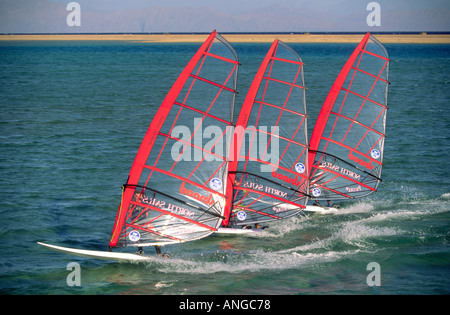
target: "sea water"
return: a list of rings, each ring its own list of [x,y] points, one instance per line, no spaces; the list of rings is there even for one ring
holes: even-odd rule
[[[200,44],[172,44],[96,41],[0,42],[0,294],[234,294],[450,294],[450,178],[449,174],[450,148],[450,45],[386,44],[391,64],[383,179],[378,192],[358,201],[342,203],[339,213],[295,218],[270,224],[270,228],[253,237],[235,236],[214,236],[181,245],[167,246],[162,249],[172,255],[171,259],[156,258],[146,263],[120,263],[82,258],[51,251],[36,244],[40,241],[58,245],[95,250],[106,250],[120,200],[121,190],[141,141],[157,109],[176,78]],[[331,85],[356,44],[291,44],[305,62],[306,95],[310,132]],[[236,107],[238,113],[249,85],[270,45],[262,44],[234,44],[241,62]],[[79,285],[70,281],[73,263],[79,267]]]

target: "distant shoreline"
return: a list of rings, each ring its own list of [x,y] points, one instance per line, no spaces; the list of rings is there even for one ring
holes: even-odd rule
[[[87,41],[91,40],[98,41],[133,41],[140,42],[173,43],[179,42],[188,43],[193,43],[202,42],[208,37],[206,33],[185,34],[181,33],[159,34],[140,34],[135,34],[6,34],[0,35],[0,41],[31,41],[35,40],[44,41]],[[346,33],[326,34],[304,33],[250,33],[246,34],[240,33],[221,33],[230,43],[270,43],[276,38],[287,43],[357,43],[363,38],[363,33]],[[401,43],[436,44],[450,44],[450,33],[438,34],[416,33],[394,34],[383,33],[379,34],[375,33],[374,35],[381,43]]]

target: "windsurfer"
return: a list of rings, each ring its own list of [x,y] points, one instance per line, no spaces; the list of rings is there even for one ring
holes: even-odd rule
[[[263,227],[258,223],[256,223],[255,226],[254,230],[260,230],[268,228],[268,226],[263,226]],[[250,225],[245,225],[241,228],[246,229],[252,229],[252,226]]]
[[[258,230],[260,230],[268,228],[268,226],[262,226],[258,223],[255,224],[255,229]]]
[[[239,184],[240,184],[238,179],[235,179],[234,182],[234,187],[236,187],[234,190],[234,199],[233,197],[234,205],[237,206],[244,206],[240,204],[246,193],[246,191],[242,189],[238,188],[240,187]]]
[[[170,254],[166,253],[162,254],[161,251],[161,246],[155,245],[155,247],[154,245],[157,256],[166,258],[170,258],[171,257]]]
[[[339,208],[339,205],[333,205],[330,200],[327,200],[327,207],[331,207],[329,208],[333,207],[337,209]],[[313,206],[316,206],[321,207],[321,206],[318,200],[315,200],[313,204]]]
[[[161,256],[165,258],[169,258],[170,256],[170,255],[166,253],[162,254],[161,251],[161,246],[155,245],[155,249],[157,256],[161,257]],[[137,254],[142,255],[144,255],[144,252],[143,247],[138,247],[138,251]]]
[[[339,205],[335,205],[331,204],[330,200],[327,200],[327,206],[331,208],[332,207],[337,208],[335,209],[339,209]]]
[[[129,207],[129,211],[132,211],[132,215],[131,218],[133,222],[139,215],[141,211],[145,209],[144,207],[138,206],[135,204],[130,203]],[[143,191],[139,192],[135,192],[133,196],[131,201],[142,203],[148,203],[148,198],[144,193]]]

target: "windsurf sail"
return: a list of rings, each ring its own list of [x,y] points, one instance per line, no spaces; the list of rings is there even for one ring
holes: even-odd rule
[[[110,241],[110,247],[162,245],[196,240],[207,236],[214,232],[221,224],[224,214],[227,169],[226,148],[226,140],[228,129],[232,124],[239,62],[236,52],[224,38],[214,31],[209,36],[185,67],[172,87],[156,113],[141,144],[131,168],[127,182],[123,187],[122,195]]]
[[[275,40],[271,46],[258,71],[249,89],[238,117],[231,147],[227,193],[231,198],[227,203],[223,225],[229,227],[282,219],[298,213],[304,208],[308,199],[308,148],[305,88],[302,59],[294,50],[279,40]]]
[[[385,136],[388,88],[389,58],[386,50],[382,44],[371,35],[367,33],[347,61],[334,83],[323,105],[312,133],[310,141],[309,159],[310,175],[310,193],[313,198],[319,200],[331,200],[357,198],[370,194],[376,190],[381,180]]]

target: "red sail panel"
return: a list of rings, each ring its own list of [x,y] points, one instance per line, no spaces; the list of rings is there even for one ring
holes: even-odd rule
[[[229,220],[222,221],[225,226],[243,225],[264,222],[286,218],[301,211],[306,206],[309,180],[308,173],[308,151],[305,89],[302,60],[296,52],[282,42],[274,40],[252,83],[237,120],[231,151],[229,170],[227,196],[233,196],[226,208],[225,215]]]
[[[313,199],[328,200],[358,198],[376,191],[381,178],[386,121],[388,82],[389,60],[386,49],[373,37],[368,32],[350,57],[339,74],[328,95],[320,112],[310,140],[309,162],[310,170],[310,193]]]
[[[238,61],[237,54],[228,42],[214,30],[192,58],[173,85],[154,117],[142,142],[130,171],[129,177],[125,185],[109,246],[140,246],[159,245],[196,240],[208,236],[219,227],[224,216],[227,168],[226,151],[227,136],[232,122],[237,81]]]

